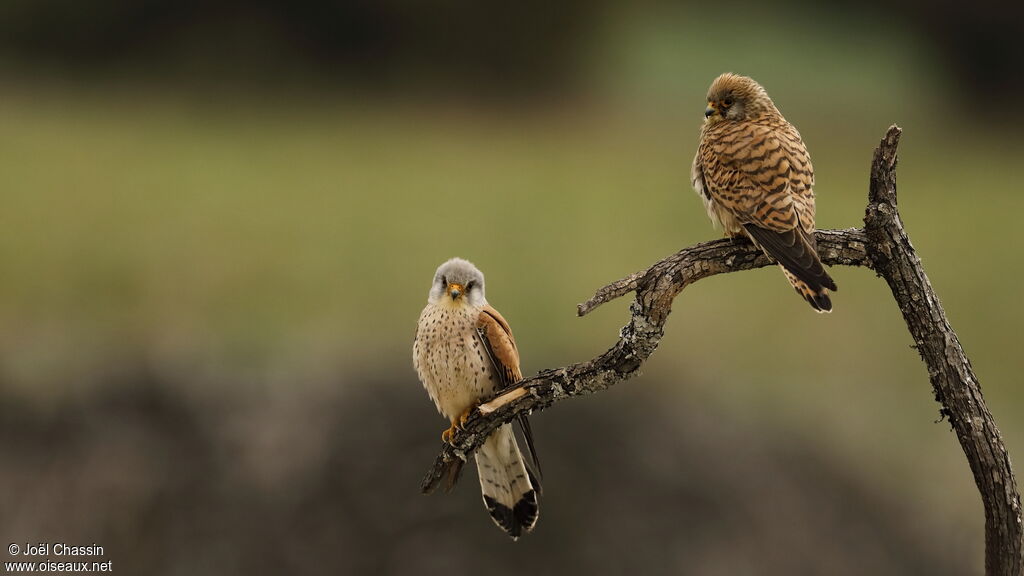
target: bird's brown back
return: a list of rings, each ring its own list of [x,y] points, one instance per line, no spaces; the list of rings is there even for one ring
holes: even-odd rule
[[[742,120],[726,120],[705,124],[702,128],[698,154],[704,179],[704,185],[712,201],[720,203],[742,223],[756,222],[760,226],[779,231],[793,229],[799,220],[800,227],[807,233],[813,233],[815,212],[813,186],[814,174],[809,155],[797,130],[778,113]]]

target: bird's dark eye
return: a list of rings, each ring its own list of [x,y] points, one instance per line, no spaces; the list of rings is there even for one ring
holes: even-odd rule
[[[729,107],[733,104],[733,100],[730,98],[725,98],[722,102],[722,103],[725,107]]]
[[[476,284],[475,281],[471,281],[467,283],[465,288],[467,293],[468,292],[472,291]]]
[[[448,280],[447,282],[446,276],[442,276],[440,282],[443,287],[448,285]]]

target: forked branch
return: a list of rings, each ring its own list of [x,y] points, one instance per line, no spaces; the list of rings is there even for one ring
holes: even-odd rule
[[[982,395],[980,386],[902,225],[897,208],[895,172],[900,129],[892,125],[875,152],[871,170],[869,195],[864,229],[824,230],[816,232],[820,257],[825,264],[869,267],[887,281],[928,371],[936,400],[941,404],[940,413],[949,420],[966,455],[981,496],[985,512],[986,575],[1022,576],[1022,528],[1020,498],[1005,446]],[[524,380],[474,411],[464,430],[454,436],[450,444],[445,444],[421,485],[425,494],[436,488],[449,466],[473,453],[496,428],[521,414],[544,409],[562,399],[600,391],[631,377],[659,345],[674,298],[689,284],[710,276],[758,268],[774,264],[747,240],[722,239],[690,246],[641,271],[599,289],[591,299],[577,307],[581,317],[602,304],[632,292],[637,295],[630,308],[631,317],[614,346],[592,360],[542,372]]]

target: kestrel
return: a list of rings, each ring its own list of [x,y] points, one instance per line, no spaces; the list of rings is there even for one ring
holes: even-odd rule
[[[464,423],[475,406],[498,391],[522,379],[517,347],[509,326],[501,314],[487,303],[483,275],[473,264],[463,259],[454,258],[442,264],[435,273],[426,305],[419,318],[413,349],[414,366],[423,385],[440,412],[450,420],[452,426],[441,434],[445,442]],[[538,499],[539,483],[526,467],[511,425],[505,423],[487,438],[475,455],[484,503],[495,523],[515,539],[534,528],[539,512]],[[532,435],[524,416],[520,420],[528,446],[533,454]],[[449,488],[459,474],[457,468],[449,471]],[[540,469],[534,453],[534,466]]]
[[[815,222],[814,174],[809,155],[798,131],[781,114],[762,86],[750,78],[730,73],[717,77],[710,86],[698,150],[693,162],[691,176],[693,187],[702,198],[712,222],[722,227],[728,236],[747,236],[768,255],[776,260],[795,289],[817,312],[831,312],[832,306],[828,291],[838,289],[823,267],[816,249]]]

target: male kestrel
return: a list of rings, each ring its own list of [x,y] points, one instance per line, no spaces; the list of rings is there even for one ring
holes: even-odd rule
[[[702,198],[712,222],[723,227],[728,237],[747,236],[768,255],[776,260],[795,289],[817,312],[831,312],[832,306],[828,291],[838,289],[823,267],[816,249],[815,222],[814,174],[809,155],[798,131],[780,113],[762,86],[750,78],[730,73],[717,77],[710,86],[698,150],[693,162],[691,176],[693,187]]]
[[[450,420],[452,426],[441,434],[446,442],[481,400],[522,379],[517,348],[508,323],[485,299],[484,275],[471,263],[454,257],[440,266],[435,273],[427,304],[420,315],[413,347],[413,361],[420,380],[440,412]],[[475,455],[484,503],[494,521],[514,539],[533,528],[539,515],[538,499],[539,483],[526,467],[511,425],[506,423],[487,438]],[[524,416],[520,420],[529,448],[533,453],[532,438],[527,421]],[[458,476],[458,468],[449,471],[449,488]],[[534,466],[539,467],[534,453]]]

